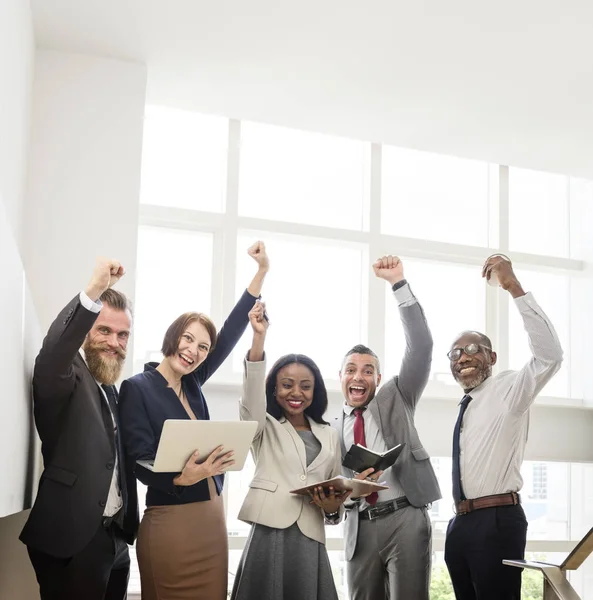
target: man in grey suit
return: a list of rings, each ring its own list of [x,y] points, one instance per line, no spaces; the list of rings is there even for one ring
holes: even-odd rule
[[[373,351],[362,345],[355,346],[345,356],[340,374],[341,385],[345,403],[336,425],[340,434],[343,457],[353,443],[362,443],[372,451],[383,452],[399,444],[406,444],[395,465],[380,475],[390,489],[346,504],[345,547],[348,586],[352,600],[428,600],[431,562],[431,525],[426,505],[442,497],[427,451],[423,447],[414,424],[415,409],[429,377],[432,351],[432,337],[421,307],[404,278],[403,266],[399,258],[389,255],[377,260],[373,266],[375,275],[389,283],[398,304],[406,341],[406,348],[399,374],[392,378],[377,392],[381,377],[380,361]],[[353,472],[344,468],[344,474],[352,478]],[[380,473],[374,473],[370,477],[376,480]]]

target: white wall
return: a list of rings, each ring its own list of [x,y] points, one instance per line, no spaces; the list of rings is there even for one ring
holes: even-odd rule
[[[24,271],[16,243],[5,210],[0,202],[0,271],[2,275],[3,292],[0,296],[0,321],[2,328],[3,342],[0,346],[0,378],[3,388],[0,398],[0,471],[2,475],[0,482],[0,517],[22,510],[29,499],[26,494],[28,469],[31,458],[30,446],[31,434],[30,380],[32,361],[32,351],[39,341],[35,312],[30,312]]]
[[[0,348],[0,374],[4,387],[0,400],[4,429],[0,433],[0,516],[16,513],[0,520],[0,598],[31,600],[38,598],[36,581],[23,544],[17,539],[28,512],[21,512],[28,493],[35,492],[36,483],[26,476],[36,464],[35,447],[31,447],[29,388],[32,362],[40,346],[41,336],[62,306],[86,284],[98,254],[117,256],[131,272],[120,288],[132,295],[134,284],[142,135],[146,77],[144,66],[111,60],[38,50],[35,59],[33,80],[33,35],[28,3],[23,0],[0,1],[0,169],[0,267],[8,293],[0,294],[0,311],[4,342]]]
[[[0,377],[3,382],[3,391],[0,400],[2,415],[0,423],[0,471],[3,475],[0,484],[0,516],[20,511],[24,506],[29,445],[30,411],[27,379],[30,371],[30,363],[24,340],[26,285],[21,255],[23,243],[21,226],[24,212],[29,127],[30,99],[33,71],[34,43],[29,3],[19,0],[0,1],[0,268],[3,292],[0,298],[3,342],[0,346]],[[35,338],[35,313],[32,313],[26,330]]]
[[[89,280],[96,256],[104,255],[118,258],[129,272],[118,288],[133,296],[137,233],[142,134],[145,99],[146,71],[143,65],[90,56],[37,49],[31,119],[32,131],[28,181],[25,240],[26,244],[25,263],[42,330],[46,330],[59,311]]]
[[[30,102],[33,73],[34,43],[29,1],[20,0],[1,0],[0,5],[0,271],[2,275],[2,293],[0,297],[0,318],[3,342],[0,348],[0,378],[4,387],[0,396],[0,473],[0,551],[0,597],[12,600],[33,600],[38,597],[35,578],[27,556],[25,546],[18,541],[18,536],[28,512],[21,512],[31,488],[27,486],[28,461],[30,457],[30,427],[29,382],[33,348],[39,342],[35,311],[31,307],[22,261],[26,171],[30,121]]]
[[[0,203],[4,204],[8,219],[17,243],[21,248],[21,231],[25,182],[26,178],[26,158],[29,130],[30,98],[34,56],[34,42],[29,2],[22,0],[1,0],[0,5]]]

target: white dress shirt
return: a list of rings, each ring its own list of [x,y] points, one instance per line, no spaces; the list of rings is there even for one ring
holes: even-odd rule
[[[389,449],[385,443],[383,436],[370,411],[366,410],[363,412],[366,447],[375,452],[381,453],[385,452]],[[389,489],[378,491],[378,502],[385,502],[405,495],[404,491],[396,477],[392,467],[384,471],[379,480],[389,486]],[[344,446],[348,449],[354,444],[354,425],[356,418],[354,412],[355,408],[349,405],[345,404],[343,408],[344,412],[343,431]],[[363,510],[370,506],[362,497],[359,506],[359,510]]]
[[[463,492],[468,499],[520,490],[523,484],[520,469],[528,436],[529,408],[544,386],[560,368],[563,357],[563,351],[553,326],[530,292],[514,300],[522,318],[533,356],[520,371],[506,371],[490,377],[469,393],[472,398],[464,415],[460,437],[460,470]]]
[[[107,517],[113,516],[122,508],[123,502],[119,486],[118,471],[119,468],[118,463],[117,450],[115,456],[115,462],[107,500],[103,515]],[[80,301],[83,307],[92,312],[99,313],[102,307],[101,301],[93,302],[84,291],[80,293]],[[117,427],[106,393],[97,380],[97,384],[111,416],[114,428],[114,435],[117,431]],[[86,364],[86,357],[83,349],[78,350]]]
[[[366,447],[377,453],[383,453],[389,450],[381,432],[370,411],[366,410],[363,412]],[[393,468],[386,469],[380,479],[388,485],[390,489],[378,491],[378,502],[385,502],[405,495],[404,491],[396,477]],[[344,444],[347,451],[354,443],[354,425],[356,418],[353,407],[345,403],[343,407],[344,414],[343,429],[343,436]],[[406,284],[392,293],[400,306],[410,306],[418,301],[412,293],[409,285]],[[360,512],[370,506],[363,498],[360,502],[359,508]]]

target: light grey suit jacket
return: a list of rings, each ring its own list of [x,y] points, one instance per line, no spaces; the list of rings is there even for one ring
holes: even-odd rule
[[[381,431],[388,449],[405,442],[405,445],[393,468],[395,475],[400,483],[410,504],[416,507],[422,507],[442,497],[438,482],[427,453],[420,440],[414,422],[415,409],[428,380],[430,370],[433,344],[432,337],[420,304],[416,301],[412,305],[399,307],[406,341],[406,348],[399,374],[385,383],[370,402],[367,407]],[[347,506],[344,537],[346,559],[351,560],[354,554],[358,535],[358,503]],[[334,424],[340,436],[342,456],[347,452],[343,439],[343,427],[344,415],[343,410]],[[351,470],[343,468],[343,475],[350,477],[354,476]],[[402,290],[408,288],[408,295],[413,299],[407,283]]]
[[[331,426],[317,423],[309,418],[312,433],[321,442],[321,449],[317,457],[307,467],[304,443],[290,422],[283,417],[279,420],[266,413],[265,380],[265,361],[257,362],[246,361],[243,391],[240,407],[241,420],[258,421],[257,432],[251,447],[256,466],[255,474],[239,514],[237,518],[249,523],[256,523],[280,529],[287,528],[296,522],[303,535],[325,544],[324,515],[321,509],[310,503],[310,496],[292,495],[289,491],[341,475],[341,458],[339,436]]]

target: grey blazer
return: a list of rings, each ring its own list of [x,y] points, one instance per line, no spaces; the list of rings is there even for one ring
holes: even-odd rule
[[[442,497],[438,482],[427,453],[420,440],[414,422],[415,409],[428,380],[430,372],[433,342],[422,308],[417,301],[409,303],[415,299],[406,283],[409,298],[408,305],[400,305],[399,309],[406,341],[406,348],[399,374],[385,383],[368,405],[368,409],[382,432],[387,447],[391,448],[400,443],[406,444],[393,468],[396,476],[401,485],[410,504],[416,507],[422,507]],[[358,503],[347,505],[344,537],[346,558],[351,561],[356,547],[358,532]],[[346,452],[343,437],[343,425],[344,415],[343,410],[334,423],[340,437],[342,458]],[[343,475],[353,477],[353,472],[343,467]]]

